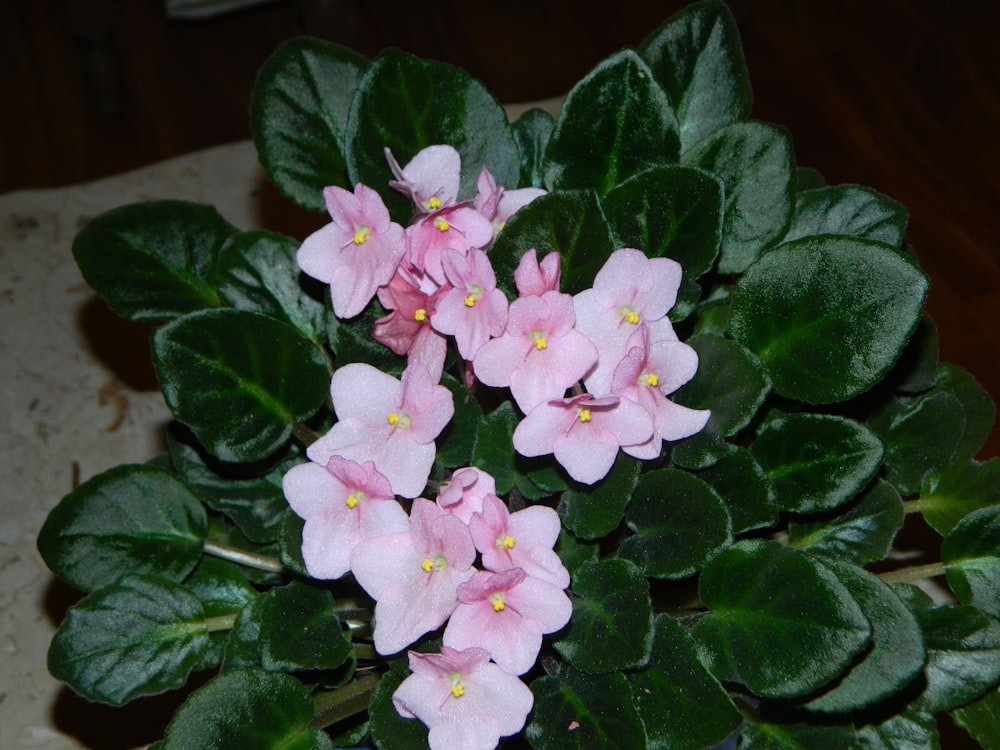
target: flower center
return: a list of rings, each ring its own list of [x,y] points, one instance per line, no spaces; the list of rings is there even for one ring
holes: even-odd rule
[[[463,696],[465,692],[463,681],[463,673],[456,672],[449,675],[452,684],[451,689],[451,693],[454,697],[459,698]]]
[[[450,228],[450,224],[444,217],[439,217],[434,220],[434,225],[441,233],[448,231]]]
[[[355,232],[353,238],[354,244],[359,245],[363,244],[370,238],[371,232],[371,228],[366,225],[360,225]]]
[[[394,427],[403,428],[408,428],[411,424],[411,419],[409,415],[404,412],[400,413],[393,412],[387,415],[387,422]]]
[[[442,204],[441,200],[436,196],[431,196],[427,202],[428,207],[432,210],[436,210],[440,208]]]
[[[424,308],[420,308],[414,311],[414,320],[420,322],[425,322],[427,319],[427,310]]]
[[[578,417],[580,422],[585,423],[591,421],[591,410],[584,408],[578,409]]]
[[[466,307],[473,307],[482,294],[482,289],[480,285],[473,283],[468,283],[467,288],[468,293],[464,298],[464,303]]]
[[[498,591],[491,594],[489,598],[492,604],[492,606],[495,612],[500,612],[505,609],[505,605],[503,597],[503,592]]]
[[[647,373],[640,377],[640,382],[648,386],[654,387],[658,386],[659,379],[657,374],[653,373]]]
[[[640,316],[638,312],[634,310],[631,306],[625,305],[620,308],[619,312],[622,320],[634,325],[638,324],[640,321]]]
[[[503,549],[509,550],[515,548],[515,541],[514,537],[505,534],[497,537],[495,545],[498,550]]]
[[[353,489],[345,500],[345,505],[350,509],[354,509],[365,497],[365,493],[357,489]]]
[[[531,332],[531,337],[534,343],[535,348],[540,351],[547,348],[547,342],[544,331],[540,330],[535,330]]]
[[[421,569],[426,573],[432,573],[440,571],[447,567],[448,563],[447,559],[438,552],[433,558],[429,557],[424,559],[421,563]]]

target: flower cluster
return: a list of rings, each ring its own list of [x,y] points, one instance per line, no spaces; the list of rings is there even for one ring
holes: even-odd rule
[[[379,193],[360,183],[353,192],[333,186],[323,192],[332,222],[306,238],[297,255],[304,272],[330,284],[333,309],[338,317],[356,317],[376,297],[389,313],[374,324],[373,338],[408,360],[400,379],[364,363],[344,364],[332,374],[331,395],[338,422],[306,450],[310,461],[293,468],[284,478],[284,492],[293,510],[304,519],[303,556],[311,576],[335,579],[350,571],[375,602],[374,644],[380,654],[396,654],[425,634],[444,626],[441,654],[410,653],[411,674],[393,697],[401,715],[420,718],[430,727],[431,747],[490,747],[522,727],[532,703],[531,692],[519,678],[535,664],[544,635],[562,629],[570,619],[569,575],[553,548],[561,526],[555,510],[539,504],[511,513],[497,494],[493,477],[475,467],[458,468],[438,487],[434,501],[423,497],[436,455],[435,440],[454,415],[452,393],[440,383],[450,339],[455,343],[465,382],[508,389],[524,417],[513,434],[514,449],[528,457],[552,454],[575,481],[591,484],[605,477],[620,450],[640,459],[658,458],[664,440],[677,440],[703,428],[709,413],[676,405],[666,397],[693,376],[698,363],[694,350],[677,339],[667,315],[674,303],[682,272],[677,262],[626,248],[613,253],[588,289],[573,296],[560,291],[560,257],[554,252],[539,260],[534,249],[526,250],[513,276],[519,297],[511,302],[500,289],[487,251],[510,215],[545,191],[530,189],[505,191],[483,167],[475,200],[458,201],[460,156],[450,145],[424,148],[403,168],[385,151],[394,179],[388,184],[410,197],[416,216],[406,229],[392,221]],[[396,496],[412,500],[408,514]]]

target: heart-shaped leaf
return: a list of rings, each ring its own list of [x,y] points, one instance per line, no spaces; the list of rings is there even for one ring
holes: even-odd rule
[[[778,520],[778,511],[770,481],[748,449],[739,447],[709,468],[699,473],[699,477],[710,485],[725,503],[728,509],[734,533],[741,533],[749,530],[773,525]]]
[[[606,477],[593,485],[574,484],[562,494],[558,509],[564,526],[582,539],[594,539],[607,535],[619,525],[639,477],[641,462],[620,453]]]
[[[521,186],[541,188],[544,184],[544,154],[554,127],[554,119],[550,113],[542,109],[535,107],[527,110],[515,121],[511,124],[512,131],[519,148],[521,163]]]
[[[799,192],[796,197],[794,218],[782,241],[790,241],[808,236],[828,234],[844,235],[877,241],[896,247],[901,245],[908,217],[906,209],[899,203],[871,189],[855,185],[841,185],[833,187],[825,187]]]
[[[995,457],[981,463],[971,460],[956,464],[943,471],[928,478],[923,485],[920,501],[920,510],[928,524],[943,536],[948,534],[961,519],[977,509],[1000,504],[1000,458]]]
[[[949,585],[959,601],[976,607],[990,615],[1000,618],[1000,504],[973,511],[952,528],[943,541],[941,548],[941,559],[945,566]]]

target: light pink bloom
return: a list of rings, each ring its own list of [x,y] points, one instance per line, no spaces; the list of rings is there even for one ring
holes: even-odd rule
[[[406,250],[403,228],[390,220],[388,211],[378,193],[362,184],[358,184],[353,192],[334,186],[325,188],[323,194],[332,222],[307,237],[297,252],[297,262],[306,274],[330,285],[333,310],[338,317],[349,318],[359,314],[374,296],[378,287],[389,282]]]
[[[428,743],[431,750],[494,750],[501,737],[515,734],[522,728],[533,705],[533,695],[530,689],[515,676],[506,673],[489,660],[489,655],[484,649],[474,648],[459,651],[443,645],[440,654],[409,653],[409,664],[412,674],[404,680],[393,694],[393,702],[399,714],[407,718],[417,718],[429,727]]]
[[[496,490],[494,478],[490,474],[475,467],[466,467],[455,470],[449,479],[441,484],[436,501],[442,509],[460,518],[467,525],[475,513],[482,511],[484,497],[494,494]]]
[[[710,410],[695,410],[672,402],[666,396],[694,377],[698,364],[697,352],[687,344],[673,340],[652,341],[648,326],[644,324],[629,339],[626,354],[615,370],[612,382],[612,392],[622,395],[643,406],[653,417],[654,432],[650,440],[642,444],[622,448],[626,453],[636,458],[651,459],[660,456],[663,440],[674,441],[691,435],[702,429],[710,416]]]
[[[363,540],[351,552],[351,568],[357,581],[376,602],[375,614],[374,645],[380,654],[396,653],[424,634],[441,626],[457,606],[456,588],[474,574],[472,566],[476,553],[467,526],[456,517],[446,513],[430,500],[418,497],[412,504],[409,532],[384,535]]]
[[[486,384],[497,387],[508,387],[522,412],[527,413],[543,401],[563,396],[566,390],[580,380],[597,363],[598,351],[589,339],[574,328],[575,319],[573,299],[568,295],[553,291],[538,296],[520,297],[510,305],[506,328],[502,336],[486,342],[476,354],[474,364],[477,377]]]
[[[447,339],[430,326],[430,317],[434,310],[435,296],[423,290],[415,274],[401,266],[388,285],[378,289],[379,301],[390,313],[374,322],[373,337],[394,352],[420,362],[427,368],[434,382],[440,382],[446,356]]]
[[[465,255],[453,249],[445,249],[442,258],[445,275],[451,289],[441,289],[430,321],[435,329],[442,333],[454,336],[460,356],[466,360],[472,360],[479,348],[492,337],[502,334],[507,320],[508,302],[502,291],[496,288],[496,276],[485,252],[474,248]]]
[[[446,284],[446,279],[442,261],[442,253],[447,247],[456,250],[463,254],[474,248],[481,249],[489,245],[493,239],[493,228],[488,220],[465,202],[447,206],[421,218],[406,228],[407,255],[411,264],[421,272],[426,274],[438,284]]]
[[[613,395],[596,398],[588,393],[571,398],[553,399],[538,405],[519,423],[513,434],[513,446],[522,455],[530,457],[553,453],[556,459],[576,481],[591,484],[603,478],[613,465],[620,446],[636,445],[647,441],[653,433],[652,419],[646,410],[631,400]]]
[[[363,465],[334,455],[325,466],[310,462],[296,465],[284,475],[282,484],[285,496],[293,511],[304,520],[302,554],[308,571],[314,578],[329,579],[338,578],[350,569],[350,553],[354,546],[364,538],[406,531],[409,527],[408,515],[395,498],[388,479],[377,471],[370,460]]]
[[[678,339],[666,314],[674,305],[683,270],[677,262],[664,258],[649,259],[639,250],[627,248],[614,251],[596,276],[593,287],[574,296],[577,329],[588,336],[599,349],[598,365],[584,380],[589,391],[602,394],[609,392],[615,367],[624,355],[628,338],[642,321],[650,325],[653,340]]]
[[[540,196],[546,194],[545,190],[538,188],[526,188],[509,190],[497,185],[492,175],[484,166],[477,180],[477,195],[474,201],[475,208],[491,222],[495,232],[499,232],[504,226],[509,218],[518,210]]]
[[[433,145],[420,150],[402,169],[388,147],[384,149],[385,155],[395,179],[390,181],[388,185],[410,197],[418,213],[432,213],[440,208],[452,205],[456,202],[460,182],[461,164],[460,154],[450,145]]]
[[[529,576],[520,567],[498,573],[479,571],[459,587],[457,592],[459,603],[449,620],[444,632],[443,644],[458,649],[481,647],[486,649],[500,668],[518,676],[528,671],[535,664],[542,642],[542,635],[559,630],[568,623],[572,613],[572,604],[561,588]]]
[[[564,589],[570,584],[570,575],[553,549],[560,531],[560,519],[555,510],[547,506],[533,505],[510,514],[506,505],[495,495],[489,495],[483,500],[481,512],[475,514],[469,523],[474,543],[481,554],[483,566],[488,570],[499,572],[521,567],[528,575]]]
[[[560,264],[560,256],[558,252],[549,252],[539,263],[535,249],[529,249],[522,256],[514,275],[516,287],[520,296],[540,296],[550,291],[559,291],[561,269]]]
[[[418,362],[409,363],[400,381],[368,364],[351,363],[337,369],[331,379],[331,395],[338,420],[327,434],[308,447],[307,454],[312,461],[325,465],[334,454],[359,462],[372,461],[377,469],[389,479],[394,493],[410,499],[419,495],[425,486],[436,454],[435,439],[452,417],[454,409],[451,391],[433,382],[426,368]]]

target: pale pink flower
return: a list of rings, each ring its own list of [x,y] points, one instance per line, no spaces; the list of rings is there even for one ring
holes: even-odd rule
[[[460,518],[464,523],[468,524],[473,515],[483,510],[483,501],[486,496],[494,494],[496,490],[494,478],[490,474],[475,467],[466,467],[455,470],[449,479],[441,484],[436,501],[442,509]]]
[[[420,362],[427,368],[434,382],[440,382],[447,351],[447,339],[431,327],[430,317],[434,310],[435,298],[433,293],[428,293],[422,288],[416,274],[401,266],[388,284],[378,290],[378,298],[383,307],[390,310],[389,314],[375,321],[372,336],[395,353]]]
[[[547,506],[533,505],[510,514],[506,505],[495,495],[489,495],[482,501],[482,511],[474,515],[469,523],[474,543],[482,556],[482,564],[486,569],[497,572],[518,568],[522,569],[529,575],[564,589],[569,585],[571,577],[554,549],[560,530],[560,519],[555,510]]]
[[[624,447],[626,453],[636,458],[647,459],[657,458],[660,454],[663,440],[674,441],[694,434],[704,427],[710,415],[710,410],[695,410],[672,402],[667,396],[692,378],[697,370],[698,358],[694,349],[686,344],[672,339],[652,341],[648,325],[644,324],[629,339],[626,354],[614,371],[611,391],[633,400],[647,410],[653,418],[654,431],[650,440],[643,444]]]
[[[540,196],[546,194],[545,189],[535,188],[527,188],[508,190],[498,185],[489,170],[484,166],[477,180],[477,193],[474,203],[475,208],[491,222],[495,232],[499,232],[504,226],[509,218],[518,210]]]
[[[597,363],[598,351],[590,340],[574,328],[575,318],[573,300],[569,295],[551,291],[539,296],[520,297],[510,305],[506,328],[502,336],[488,341],[477,351],[474,362],[476,375],[482,382],[495,387],[508,387],[522,412],[527,413],[543,401],[563,396],[567,388],[577,383]]]
[[[430,320],[434,328],[442,333],[454,336],[460,356],[466,360],[472,360],[479,348],[492,337],[502,334],[507,320],[508,302],[502,291],[496,288],[496,277],[485,251],[473,249],[464,254],[452,249],[446,249],[442,257],[445,276],[451,288],[442,288]]]
[[[307,454],[312,461],[325,465],[334,454],[359,462],[372,461],[378,470],[388,478],[395,494],[410,498],[418,496],[425,486],[436,454],[435,439],[451,419],[454,409],[451,391],[435,383],[426,368],[417,361],[409,364],[399,380],[366,363],[351,363],[336,369],[331,380],[331,395],[338,420],[327,434],[308,447]]]
[[[388,479],[377,471],[371,461],[361,464],[333,455],[325,467],[312,461],[296,465],[284,475],[282,484],[285,496],[292,510],[305,521],[302,536],[302,554],[308,573],[316,579],[337,579],[350,569],[350,550],[363,539],[384,534],[403,532],[409,528],[409,521],[405,511],[395,498]]]
[[[516,677],[505,672],[489,660],[489,655],[484,649],[474,648],[459,651],[443,645],[440,655],[409,652],[409,666],[412,674],[403,681],[393,694],[393,702],[399,714],[407,718],[417,718],[429,727],[428,743],[431,750],[494,750],[501,737],[515,734],[522,728],[533,705],[533,695],[530,689]]]
[[[466,202],[447,206],[421,218],[406,228],[407,256],[413,267],[430,277],[439,285],[447,282],[442,262],[442,252],[449,247],[464,255],[468,250],[485,248],[492,242],[494,233],[491,223]]]
[[[677,262],[664,258],[649,259],[639,250],[627,248],[614,251],[596,275],[593,287],[574,296],[577,328],[594,342],[599,352],[599,363],[584,381],[590,393],[609,393],[615,367],[624,355],[629,336],[644,322],[650,326],[653,340],[678,339],[666,314],[675,303],[682,270]]]
[[[433,145],[420,150],[402,169],[388,147],[383,150],[395,179],[390,181],[388,185],[410,197],[418,213],[432,213],[440,208],[452,205],[456,202],[460,182],[461,164],[460,154],[450,145]]]
[[[511,674],[520,675],[531,669],[537,658],[544,634],[555,632],[568,624],[572,613],[572,604],[562,589],[547,582],[528,576],[520,567],[498,573],[479,571],[458,587],[457,594],[459,603],[448,621],[443,638],[444,645],[459,649],[481,647],[486,649],[500,668]]]
[[[539,263],[535,249],[529,249],[522,256],[514,275],[515,284],[520,296],[541,296],[547,292],[559,290],[561,269],[560,264],[560,254],[556,252],[549,252]]]
[[[375,649],[382,654],[396,653],[424,634],[441,626],[457,606],[456,588],[474,574],[473,564],[476,553],[468,528],[456,517],[445,512],[429,499],[416,498],[411,508],[409,531],[364,539],[354,547],[351,554],[351,569],[357,581],[376,602],[374,637]]]
[[[334,186],[325,188],[323,194],[332,222],[308,236],[297,251],[297,262],[306,274],[330,285],[333,310],[338,317],[349,318],[359,314],[375,295],[377,288],[389,282],[406,250],[403,228],[390,220],[389,213],[378,193],[362,184],[358,184],[353,192]]]
[[[613,464],[620,446],[636,445],[647,441],[653,433],[652,419],[646,410],[631,400],[613,395],[596,398],[588,393],[569,398],[553,399],[538,405],[519,423],[513,434],[513,446],[522,455],[530,457],[552,453],[574,480],[591,485],[605,476]]]

